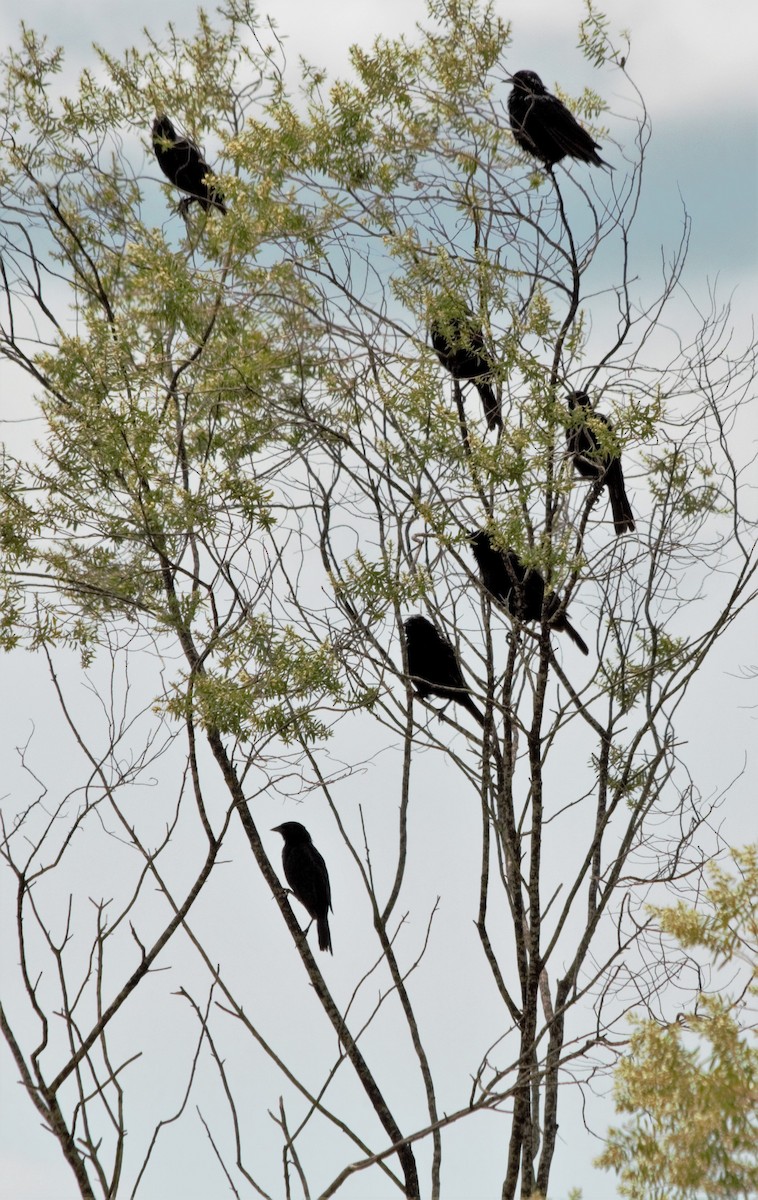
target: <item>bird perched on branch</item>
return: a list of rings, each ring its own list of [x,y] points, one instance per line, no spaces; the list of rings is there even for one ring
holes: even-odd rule
[[[178,136],[170,119],[164,114],[155,118],[152,129],[153,148],[160,168],[172,184],[188,194],[180,203],[180,210],[184,215],[194,200],[206,211],[213,205],[223,214],[227,212],[222,193],[206,181],[211,173],[198,148],[191,140]]]
[[[437,317],[430,324],[430,334],[433,347],[442,366],[457,380],[472,381],[480,396],[488,429],[502,428],[502,419],[500,403],[491,385],[492,364],[487,355],[483,332],[473,315],[468,311],[445,318]]]
[[[486,532],[475,530],[469,533],[469,539],[484,587],[514,616],[521,622],[539,621],[545,618],[557,632],[566,632],[585,656],[589,653],[587,645],[568,620],[566,613],[561,611],[560,599],[556,591],[550,591],[546,598],[544,577],[533,567],[527,568],[513,549],[504,552],[496,548]]]
[[[509,120],[515,140],[522,149],[540,160],[549,168],[567,156],[598,166],[610,166],[596,153],[601,147],[579,123],[562,101],[547,90],[538,75],[534,71],[520,70],[508,79],[513,85],[508,101]]]
[[[433,624],[421,615],[414,615],[404,622],[409,674],[417,694],[422,700],[434,695],[448,701],[455,701],[470,712],[480,725],[484,723],[483,715],[471,697],[469,690],[463,679],[461,669],[453,648],[449,641],[440,634]]]
[[[620,456],[603,449],[593,428],[586,418],[577,424],[578,413],[612,430],[612,426],[608,418],[603,415],[593,411],[589,397],[585,392],[571,392],[568,397],[569,414],[576,414],[566,430],[567,450],[572,457],[574,467],[579,474],[586,478],[602,480],[608,491],[616,535],[634,531],[635,525],[631,508],[625,489],[621,460]]]
[[[304,826],[298,822],[288,821],[271,830],[281,834],[284,839],[282,857],[284,873],[291,891],[317,925],[319,949],[333,953],[327,913],[332,908],[329,877],[323,857],[314,846],[310,835]]]

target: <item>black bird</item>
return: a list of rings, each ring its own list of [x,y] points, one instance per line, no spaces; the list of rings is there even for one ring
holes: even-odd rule
[[[546,619],[557,632],[566,632],[585,656],[589,653],[587,645],[568,620],[566,613],[560,611],[560,599],[556,591],[550,591],[545,598],[545,580],[534,567],[527,568],[513,549],[503,552],[496,548],[486,532],[473,530],[468,535],[484,587],[514,616],[522,622],[542,620],[544,606]]]
[[[332,907],[329,877],[323,857],[314,846],[310,835],[302,824],[290,820],[271,830],[281,834],[284,839],[282,857],[284,873],[291,890],[317,924],[319,948],[333,953],[327,914]]]
[[[515,140],[522,149],[542,161],[549,168],[567,156],[598,166],[608,166],[596,151],[601,148],[580,124],[561,100],[549,92],[535,72],[522,69],[509,78],[513,85],[508,101],[509,120]]]
[[[418,696],[423,700],[433,695],[449,701],[455,701],[468,710],[480,724],[484,723],[483,715],[473,700],[463,678],[460,666],[451,643],[440,634],[433,624],[421,615],[414,615],[404,622],[408,662],[408,671]]]
[[[491,377],[492,365],[486,356],[486,348],[482,329],[477,324],[473,314],[467,313],[446,318],[435,318],[430,325],[430,334],[433,347],[442,366],[457,380],[471,380],[479,393],[488,429],[502,428],[501,406],[487,377]]]
[[[213,205],[223,214],[227,212],[222,193],[215,187],[208,184],[207,177],[211,173],[198,148],[191,140],[178,136],[170,119],[164,114],[155,118],[152,129],[152,142],[159,166],[170,182],[189,195],[180,202],[180,209],[184,214],[192,202],[197,201],[205,212]]]
[[[566,428],[567,451],[572,455],[575,470],[585,478],[602,479],[608,491],[616,535],[634,531],[635,525],[629,501],[625,490],[621,458],[602,449],[595,432],[586,419],[577,425],[576,418]],[[612,426],[608,418],[593,411],[589,397],[585,392],[571,392],[568,397],[568,406],[570,415],[580,410],[612,431]]]

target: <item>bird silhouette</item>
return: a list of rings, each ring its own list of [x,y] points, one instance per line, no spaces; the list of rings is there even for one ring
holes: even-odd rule
[[[332,908],[329,877],[324,859],[315,847],[307,829],[298,822],[290,821],[274,827],[272,831],[279,832],[284,840],[282,855],[284,873],[292,893],[317,923],[319,949],[333,953],[327,912]]]
[[[598,154],[599,145],[579,123],[562,101],[547,90],[538,75],[534,71],[520,70],[508,79],[514,84],[508,99],[509,120],[515,140],[521,148],[550,167],[567,156],[598,166],[609,166]]]
[[[468,536],[484,587],[514,616],[521,622],[539,621],[545,618],[557,632],[566,632],[585,656],[589,653],[587,645],[569,621],[565,612],[561,611],[560,599],[556,591],[545,592],[545,582],[543,576],[533,567],[527,568],[514,550],[501,551],[494,546],[486,531],[474,530]]]
[[[602,448],[595,431],[585,418],[580,424],[575,417],[566,428],[566,445],[576,471],[585,478],[601,479],[608,490],[616,536],[635,530],[635,524],[630,504],[625,489],[621,458]],[[569,415],[581,413],[612,430],[612,425],[607,417],[592,410],[590,399],[586,392],[576,392],[569,393],[568,400]]]
[[[444,318],[435,318],[430,324],[430,334],[433,347],[442,366],[457,380],[472,381],[480,396],[488,429],[502,428],[502,417],[500,403],[489,381],[492,373],[492,364],[487,355],[483,333],[472,313],[467,312]]]
[[[197,146],[189,139],[178,136],[170,119],[165,114],[155,117],[152,129],[152,143],[159,166],[171,183],[189,195],[180,202],[180,212],[185,213],[192,202],[197,201],[205,212],[213,205],[223,214],[227,212],[222,193],[216,187],[208,185],[207,178],[211,173]]]
[[[483,715],[471,697],[454,650],[449,641],[443,637],[431,622],[421,615],[413,615],[404,622],[404,626],[408,663],[408,672],[418,696],[425,700],[431,695],[457,703],[469,711],[480,724],[484,723]]]

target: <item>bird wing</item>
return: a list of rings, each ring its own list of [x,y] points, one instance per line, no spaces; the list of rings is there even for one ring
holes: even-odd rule
[[[576,119],[569,109],[556,97],[549,95],[541,100],[545,106],[543,122],[548,126],[552,137],[562,154],[585,161],[592,161],[598,158],[596,151],[600,147]]]
[[[465,317],[454,317],[445,322],[435,319],[430,326],[430,333],[433,346],[442,366],[458,379],[473,379],[491,372],[491,364],[486,354],[486,347],[483,332],[476,324],[474,318],[467,313]]]
[[[209,169],[203,159],[196,145],[187,139],[178,139],[173,148],[173,156],[175,167],[177,184],[186,190],[201,195],[207,194],[207,186],[205,182],[205,176],[209,173]]]
[[[197,145],[187,137],[177,137],[170,123],[166,122],[165,128],[153,129],[153,145],[157,160],[162,171],[173,184],[200,202],[201,206],[206,210],[210,204],[215,205],[222,213],[226,212],[223,196],[218,189],[209,185],[207,179],[211,172]]]
[[[315,847],[311,846],[310,848],[316,874],[319,881],[320,894],[325,901],[327,911],[332,909],[332,904],[330,882],[328,872],[323,857]]]
[[[443,686],[447,686],[453,699],[461,698],[468,693],[468,689],[464,681],[458,660],[451,644],[444,639],[440,639],[439,677]],[[460,692],[460,697],[456,694]]]
[[[310,844],[302,844],[290,845],[285,843],[282,859],[285,876],[293,893],[312,918],[316,918],[330,904],[329,882],[324,861],[318,851]]]
[[[291,858],[289,866],[297,885],[290,879],[287,862],[284,863],[285,873],[297,897],[313,918],[331,908],[331,894],[329,877],[324,858],[311,842],[291,847]]]

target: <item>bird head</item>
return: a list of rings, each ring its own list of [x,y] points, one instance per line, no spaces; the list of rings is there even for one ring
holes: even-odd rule
[[[161,139],[167,142],[172,143],[176,141],[176,134],[175,129],[171,121],[166,114],[160,114],[155,117],[152,128],[153,140]]]
[[[481,530],[474,529],[467,532],[467,538],[474,548],[482,548],[491,549],[491,542],[487,533]]]
[[[311,841],[310,835],[306,829],[300,822],[289,821],[272,828],[272,832],[279,832],[286,842],[290,844],[302,843]]]
[[[412,630],[419,630],[419,631],[428,627],[429,623],[426,618],[419,614],[415,614],[406,619],[403,623],[403,626],[407,637]]]
[[[547,91],[539,76],[535,72],[528,70],[519,70],[511,76],[507,77],[507,81],[512,83],[516,89],[531,95],[544,95]]]
[[[567,398],[569,409],[581,408],[591,408],[591,402],[587,393],[582,391],[572,391]]]

